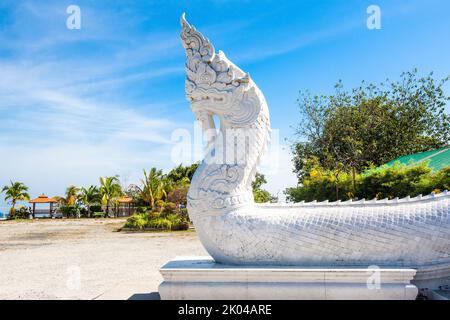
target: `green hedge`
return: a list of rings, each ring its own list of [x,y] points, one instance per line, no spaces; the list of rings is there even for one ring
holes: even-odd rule
[[[308,173],[305,178],[302,185],[296,188],[289,188],[284,191],[288,200],[295,202],[303,201],[346,200],[354,198],[376,199],[402,197],[409,196],[413,197],[421,194],[425,195],[433,192],[438,193],[444,190],[450,190],[450,166],[444,168],[439,171],[435,172],[430,169],[426,163],[422,163],[414,165],[404,165],[396,163],[389,167],[385,166],[377,168],[372,168],[361,174],[357,174],[355,178],[355,188],[353,188],[353,179],[350,173],[344,172],[337,175],[331,171],[322,168],[318,166],[313,167]]]
[[[124,226],[126,228],[141,230],[146,229],[176,230],[186,230],[189,228],[189,224],[187,220],[182,216],[178,214],[170,214],[166,215],[162,214],[157,214],[153,212],[151,214],[143,213],[135,214],[128,218]]]

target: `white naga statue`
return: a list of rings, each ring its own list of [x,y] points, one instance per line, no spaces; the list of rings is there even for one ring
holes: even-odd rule
[[[420,268],[430,266],[450,266],[450,196],[448,192],[422,197],[387,200],[332,202],[293,204],[273,204],[255,205],[251,185],[257,166],[266,149],[270,132],[269,110],[263,94],[249,76],[227,59],[223,52],[215,53],[212,43],[186,21],[183,14],[181,38],[186,52],[186,93],[196,117],[210,137],[207,152],[204,159],[195,173],[188,194],[188,209],[202,243],[216,262],[238,265],[350,266],[366,266],[370,265]],[[220,129],[216,130],[213,115],[220,119]]]

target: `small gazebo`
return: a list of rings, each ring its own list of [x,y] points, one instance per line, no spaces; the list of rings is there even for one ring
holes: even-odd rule
[[[125,215],[124,214],[126,210],[128,216],[130,216],[132,212],[132,205],[134,201],[134,199],[133,198],[126,195],[122,197],[118,199],[117,198],[118,206],[118,211],[119,215],[121,214]]]
[[[53,204],[58,202],[58,201],[43,194],[38,197],[38,198],[30,200],[30,201],[28,202],[33,204],[32,211],[33,220],[35,218],[35,214],[40,211],[42,211],[42,213],[44,213],[43,211],[47,212],[47,210],[40,210],[36,211],[36,204],[46,204],[46,203],[50,204],[49,213],[50,213],[50,217],[52,217],[53,211]]]

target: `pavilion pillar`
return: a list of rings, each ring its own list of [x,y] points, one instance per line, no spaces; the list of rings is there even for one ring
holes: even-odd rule
[[[35,209],[36,205],[37,204],[33,203],[32,216],[34,220],[35,218]]]
[[[53,204],[54,203],[50,202],[50,218],[54,217],[53,216]]]

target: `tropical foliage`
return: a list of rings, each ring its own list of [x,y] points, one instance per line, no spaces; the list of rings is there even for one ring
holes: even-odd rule
[[[15,214],[15,207],[18,201],[25,201],[29,200],[30,197],[27,191],[28,191],[28,187],[23,184],[24,183],[10,181],[10,185],[8,185],[4,186],[1,192],[6,194],[5,195],[5,201],[8,201],[11,205],[11,207],[9,213],[10,218],[13,218]]]
[[[157,170],[159,169],[152,167],[148,173],[144,169],[144,177],[141,181],[142,186],[134,186],[134,189],[138,191],[139,197],[153,209],[156,201],[166,197],[167,195],[168,182],[167,178],[163,175],[162,170]]]
[[[186,206],[188,189],[192,178],[198,164],[187,166],[179,165],[167,174],[156,168],[152,168],[148,171],[144,170],[144,174],[140,185],[130,185],[127,189],[122,188],[118,176],[99,177],[99,186],[79,187],[72,185],[67,187],[64,195],[52,197],[58,201],[56,212],[68,217],[108,217],[112,211],[115,217],[119,210],[119,199],[125,195],[133,199],[129,207],[120,207],[123,209],[146,215],[150,218],[148,225],[152,224],[154,219],[159,219],[155,222],[156,227],[169,224],[160,219],[168,219],[171,223],[169,229],[185,228],[189,221]],[[24,201],[29,200],[28,189],[24,184],[11,182],[11,186],[5,186],[1,192],[6,192],[5,199],[12,203],[11,217],[13,217],[17,201]],[[28,210],[24,207],[21,211],[21,216],[27,216]]]
[[[144,170],[144,175],[140,186],[132,185],[128,194],[133,194],[137,203],[144,203],[145,206],[139,207],[136,214],[130,217],[124,227],[136,229],[157,229],[184,230],[189,227],[189,218],[186,209],[187,193],[192,177],[199,164],[193,164],[189,166],[180,165],[173,169],[165,176],[162,171],[152,167],[148,172]]]
[[[82,187],[78,195],[78,200],[83,204],[86,206],[87,212],[88,217],[91,217],[91,207],[92,205],[101,203],[101,198],[100,193],[97,187],[92,185],[88,188]]]
[[[109,177],[100,177],[100,181],[99,196],[101,200],[102,204],[106,205],[106,215],[109,215],[110,206],[112,201],[123,195],[122,188],[119,181],[118,176],[111,176]]]
[[[22,205],[19,205],[18,210],[15,211],[13,219],[28,219],[29,217],[32,213],[29,207],[26,207]]]
[[[76,204],[68,205],[60,205],[58,209],[64,216],[68,217],[77,218],[81,217],[83,209],[78,203],[74,203]]]
[[[438,193],[444,190],[450,190],[450,166],[434,172],[428,167],[426,162],[413,165],[404,165],[397,163],[390,167],[384,166],[377,168],[372,168],[360,174],[357,173],[354,180],[351,173],[343,171],[340,175],[336,175],[334,171],[325,169],[317,161],[313,164],[309,164],[310,168],[304,178],[301,186],[294,188],[289,188],[285,191],[288,200],[295,202],[304,201],[344,200],[353,199],[375,199],[390,198],[423,195],[429,194],[432,192]]]
[[[70,185],[66,190],[65,196],[61,197],[62,196],[56,196],[55,198],[61,206],[71,206],[75,205],[78,196],[79,188],[73,185]]]
[[[126,223],[124,227],[127,228],[142,230],[143,229],[168,230],[187,230],[189,227],[189,222],[187,218],[175,212],[169,213],[165,212],[161,213],[153,212],[151,214],[145,213],[139,213],[135,214],[128,218]]]

